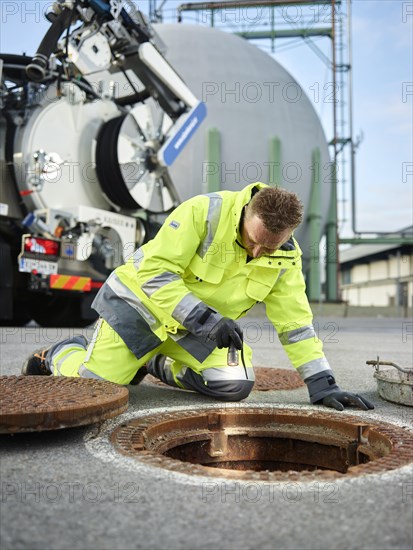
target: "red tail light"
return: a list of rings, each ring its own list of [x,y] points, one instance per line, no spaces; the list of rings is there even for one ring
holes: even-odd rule
[[[59,243],[52,240],[35,237],[26,237],[24,244],[24,251],[33,253],[49,255],[58,256],[59,254]]]

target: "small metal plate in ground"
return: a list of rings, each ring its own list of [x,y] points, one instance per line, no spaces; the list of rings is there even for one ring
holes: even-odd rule
[[[254,367],[254,371],[256,379],[253,390],[258,391],[290,390],[305,386],[305,385],[298,373],[291,369],[284,369],[261,367]],[[145,382],[158,385],[162,387],[172,388],[153,376],[149,375],[145,378]]]
[[[0,376],[0,433],[12,433],[51,430],[90,424],[119,415],[127,409],[129,393],[126,387],[110,382],[92,379],[45,376]]]
[[[271,409],[251,407],[240,407],[231,409],[199,409],[152,415],[131,420],[121,425],[112,433],[111,442],[119,452],[135,459],[144,464],[186,474],[233,479],[269,481],[287,481],[330,480],[337,478],[381,473],[410,464],[413,460],[413,434],[409,431],[394,425],[332,411],[306,411],[294,409]]]
[[[253,390],[256,391],[290,390],[305,386],[305,385],[300,376],[297,372],[291,369],[285,369],[261,367],[255,367],[254,370],[256,378]]]

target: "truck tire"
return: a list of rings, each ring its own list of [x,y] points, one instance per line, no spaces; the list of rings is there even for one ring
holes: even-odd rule
[[[0,236],[0,263],[1,267],[0,272],[0,326],[14,326],[18,327],[23,326],[29,322],[31,318],[27,310],[26,304],[24,300],[24,293],[19,292],[20,288],[18,285],[18,274],[15,266],[15,262],[13,256],[12,247]]]
[[[85,318],[84,313],[84,308],[82,308],[82,297],[73,298],[72,296],[51,296],[39,294],[32,299],[29,308],[32,317],[37,323],[43,327],[77,327],[82,328],[92,324],[97,317],[97,314],[88,314]]]

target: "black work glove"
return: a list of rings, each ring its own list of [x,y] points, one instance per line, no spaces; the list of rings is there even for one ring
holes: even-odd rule
[[[321,400],[316,403],[321,404],[327,407],[333,408],[340,411],[344,410],[345,406],[354,406],[363,409],[363,410],[374,409],[374,405],[366,399],[360,395],[347,392],[341,390],[333,392],[325,397]]]
[[[243,333],[241,327],[233,320],[224,316],[213,328],[210,332],[208,336],[211,340],[215,341],[218,348],[220,349],[229,347],[232,342],[237,349],[241,350],[243,345]]]

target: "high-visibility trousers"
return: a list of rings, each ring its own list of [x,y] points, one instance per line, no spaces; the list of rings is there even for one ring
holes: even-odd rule
[[[172,339],[168,339],[141,359],[137,359],[120,337],[105,320],[99,318],[92,338],[89,344],[84,336],[75,336],[53,346],[47,354],[47,363],[52,373],[56,376],[95,378],[106,380],[125,385],[130,383],[141,368],[146,366],[148,372],[169,385],[195,391],[227,401],[237,401],[248,396],[254,384],[254,372],[252,366],[252,349],[244,342],[242,360],[238,366],[227,366],[227,349],[216,349],[201,363]]]

